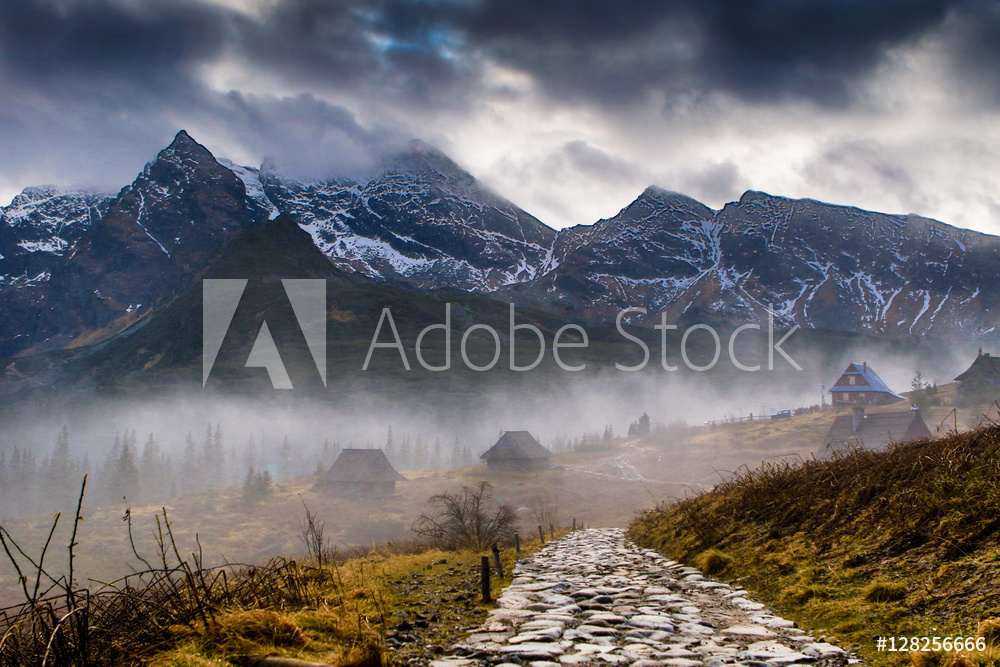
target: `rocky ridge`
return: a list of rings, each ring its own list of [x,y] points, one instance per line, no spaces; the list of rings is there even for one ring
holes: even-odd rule
[[[1000,335],[1000,292],[992,288],[1000,261],[1000,238],[954,227],[913,215],[890,215],[803,199],[788,199],[752,191],[716,211],[684,195],[652,186],[612,218],[557,231],[487,188],[440,151],[418,141],[384,160],[376,174],[311,182],[292,180],[269,168],[243,167],[215,156],[183,131],[116,196],[64,191],[50,187],[28,188],[0,213],[0,307],[7,316],[0,324],[0,357],[101,341],[127,327],[196,280],[216,251],[242,229],[286,214],[311,236],[314,245],[339,269],[421,291],[448,289],[486,294],[522,306],[535,306],[563,319],[610,323],[626,308],[644,308],[627,319],[631,324],[709,324],[726,330],[745,324],[766,325],[772,315],[779,327],[798,326],[905,339],[927,336],[992,338]]]
[[[309,232],[315,243],[338,267],[378,279],[402,282],[420,288],[448,288],[485,292],[536,277],[549,256],[557,233],[526,212],[490,191],[441,152],[416,140],[398,155],[387,160],[378,176],[370,179],[336,179],[318,182],[298,182],[268,171],[260,176],[264,191],[279,211],[288,215]]]
[[[621,529],[586,529],[553,542],[516,566],[514,579],[498,601],[499,606],[482,625],[444,657],[431,662],[432,667],[478,667],[486,665],[529,665],[536,667],[579,665],[627,665],[631,667],[721,667],[728,664],[749,667],[783,667],[802,664],[826,666],[856,664],[861,661],[836,645],[811,637],[790,621],[770,613],[763,604],[751,600],[745,590],[708,579],[697,569],[683,566],[654,551],[641,549],[626,540]]]

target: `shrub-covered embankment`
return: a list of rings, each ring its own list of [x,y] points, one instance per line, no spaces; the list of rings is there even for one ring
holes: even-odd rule
[[[758,469],[741,471],[711,490],[642,513],[633,522],[627,535],[642,546],[657,548],[723,579],[736,580],[776,608],[818,634],[826,634],[851,644],[876,663],[896,662],[906,655],[875,652],[874,636],[975,636],[983,621],[1000,616],[1000,425],[992,424],[970,432],[894,446],[882,451],[858,450],[835,454],[825,460],[767,462]],[[968,656],[976,663],[996,659],[991,655]],[[923,663],[941,658],[923,655]]]

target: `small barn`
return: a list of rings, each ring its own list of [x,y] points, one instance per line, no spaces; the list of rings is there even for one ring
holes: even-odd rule
[[[1000,393],[1000,358],[994,357],[989,353],[985,353],[980,349],[976,359],[968,369],[954,379],[958,384],[958,395],[965,397],[974,397],[988,392]]]
[[[312,489],[340,494],[370,497],[383,497],[395,495],[395,482],[407,480],[394,469],[381,449],[347,449],[343,450],[328,471],[321,476]]]
[[[855,407],[850,415],[843,415],[836,417],[825,438],[825,443],[834,445],[853,444],[870,449],[879,448],[894,442],[905,442],[931,436],[931,433],[918,410],[865,414],[864,407]]]
[[[540,469],[550,467],[550,458],[553,454],[538,442],[528,431],[506,431],[496,443],[479,458],[485,460],[489,469],[523,470]]]
[[[851,363],[830,390],[834,407],[853,405],[859,406],[870,405],[885,405],[904,400],[904,398],[892,391],[866,362],[859,363]]]

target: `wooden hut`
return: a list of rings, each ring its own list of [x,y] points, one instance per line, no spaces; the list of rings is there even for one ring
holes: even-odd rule
[[[407,480],[394,469],[381,449],[347,449],[343,450],[328,471],[321,476],[313,488],[318,490],[342,494],[369,497],[383,497],[395,495],[395,482]]]
[[[870,449],[880,448],[893,442],[903,442],[932,436],[919,410],[865,414],[864,407],[855,407],[850,415],[843,415],[836,417],[825,438],[825,444],[841,445],[846,444],[854,444]]]
[[[551,452],[543,446],[527,431],[506,431],[496,443],[479,458],[486,460],[488,469],[525,470],[548,468],[550,463]]]
[[[830,390],[833,406],[860,405],[882,405],[889,404],[904,400],[904,398],[893,392],[865,361],[861,364],[851,363]]]
[[[976,358],[968,369],[954,379],[958,384],[958,395],[965,397],[976,397],[986,399],[1000,392],[1000,358],[994,357],[989,353],[983,353],[981,348]]]

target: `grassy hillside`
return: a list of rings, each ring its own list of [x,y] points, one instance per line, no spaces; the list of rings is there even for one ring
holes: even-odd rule
[[[858,450],[833,454],[828,460],[775,460],[731,476],[714,488],[640,514],[630,526],[629,535],[640,544],[660,549],[724,579],[735,579],[783,613],[821,635],[833,635],[855,646],[876,665],[904,661],[905,655],[875,651],[874,636],[975,636],[982,622],[1000,615],[1000,425],[990,423],[971,431],[892,447],[884,451]],[[970,657],[975,662],[991,661],[991,655]]]

